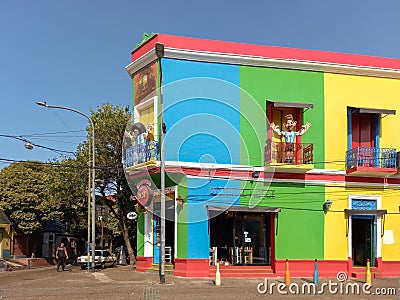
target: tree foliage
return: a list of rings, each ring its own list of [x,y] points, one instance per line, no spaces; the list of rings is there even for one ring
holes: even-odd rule
[[[88,139],[77,148],[76,158],[64,159],[47,163],[37,162],[22,162],[14,163],[0,171],[0,207],[9,217],[18,232],[30,234],[41,230],[45,221],[57,219],[66,220],[70,223],[70,232],[84,242],[87,238],[88,222],[88,203],[90,199],[91,183],[88,179],[91,172],[91,145],[92,127],[87,126]],[[90,117],[94,124],[95,133],[96,193],[96,205],[106,205],[110,213],[104,224],[112,233],[122,236],[131,258],[131,262],[136,263],[131,242],[135,232],[135,223],[127,219],[127,213],[135,208],[130,200],[131,192],[126,181],[122,163],[123,137],[125,128],[131,117],[128,106],[124,108],[109,104],[105,104],[98,107],[96,111],[92,110]],[[107,196],[112,196],[111,201]]]
[[[2,169],[0,173],[0,181],[1,185],[0,192],[0,207],[8,216],[18,232],[26,234],[32,234],[41,229],[44,222],[51,219],[61,217],[65,208],[65,201],[55,198],[51,191],[51,183],[55,174],[52,166],[38,162],[20,162],[14,163]]]
[[[131,258],[131,262],[135,263],[134,254],[130,239],[134,230],[134,225],[126,217],[128,212],[134,209],[133,204],[130,200],[131,192],[126,181],[122,164],[123,138],[126,126],[130,120],[131,116],[129,112],[129,107],[124,108],[107,104],[103,104],[97,108],[97,111],[91,110],[91,118],[94,124],[95,132],[96,192],[101,195],[101,203],[95,203],[101,205],[105,205],[109,208],[111,216],[105,225],[113,232],[121,232],[123,238]],[[77,160],[82,164],[88,160],[89,162],[91,141],[89,140],[79,147],[77,154]],[[89,138],[91,136],[91,128],[90,125],[87,129]],[[112,201],[106,198],[111,195]]]

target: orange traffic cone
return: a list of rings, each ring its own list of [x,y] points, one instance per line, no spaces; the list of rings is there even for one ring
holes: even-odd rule
[[[290,280],[289,265],[288,259],[286,259],[285,268],[285,283],[286,285],[290,285]]]
[[[371,260],[367,259],[366,275],[365,276],[365,283],[370,284],[372,283],[371,278],[370,265],[370,261]]]

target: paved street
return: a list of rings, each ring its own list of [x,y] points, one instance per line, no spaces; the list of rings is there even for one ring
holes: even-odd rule
[[[395,291],[398,295],[398,278],[374,279],[372,288],[368,290],[369,295],[362,292],[362,281],[349,280],[345,282],[360,286],[360,295],[345,294],[345,285],[340,296],[340,285],[331,287],[332,292],[337,288],[336,294],[329,293],[329,279],[323,279],[317,289],[324,292],[320,295],[301,294],[297,295],[283,295],[278,292],[277,285],[283,283],[282,279],[231,279],[222,278],[222,286],[215,286],[212,279],[177,278],[170,275],[166,275],[166,284],[160,285],[157,273],[136,273],[131,266],[113,268],[98,270],[94,273],[89,273],[76,267],[69,266],[69,271],[59,272],[53,267],[38,269],[7,272],[0,273],[0,286],[2,299],[139,299],[189,299],[193,300],[200,299],[386,299],[398,299],[397,296],[381,295],[376,295],[377,291],[386,293]],[[301,290],[301,286],[310,282],[311,278],[305,279],[296,278],[291,280],[293,292],[297,285]],[[260,294],[257,290],[258,285],[261,293],[267,283],[268,289],[265,294]],[[330,278],[331,282],[338,284],[337,278]],[[321,287],[322,282],[326,284],[325,289]],[[284,291],[289,292],[288,286]]]

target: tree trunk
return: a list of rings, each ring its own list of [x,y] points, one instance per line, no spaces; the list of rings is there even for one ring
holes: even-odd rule
[[[136,257],[135,257],[133,249],[130,242],[129,237],[128,229],[126,225],[126,223],[124,220],[121,222],[122,228],[122,232],[125,243],[130,259],[130,264],[132,265],[136,265]]]

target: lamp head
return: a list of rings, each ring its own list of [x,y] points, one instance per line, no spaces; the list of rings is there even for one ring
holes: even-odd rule
[[[156,55],[158,58],[162,58],[164,55],[164,44],[160,43],[156,43],[155,45],[155,49]]]
[[[323,205],[323,209],[325,213],[330,210],[332,205],[332,201],[328,200],[326,200]]]
[[[31,142],[26,141],[24,144],[25,148],[29,150],[32,150],[33,148],[33,146]]]
[[[259,178],[259,172],[257,171],[253,171],[251,175],[253,176],[251,177],[255,179]]]
[[[47,107],[47,103],[45,102],[41,102],[37,101],[36,103],[37,105]]]

